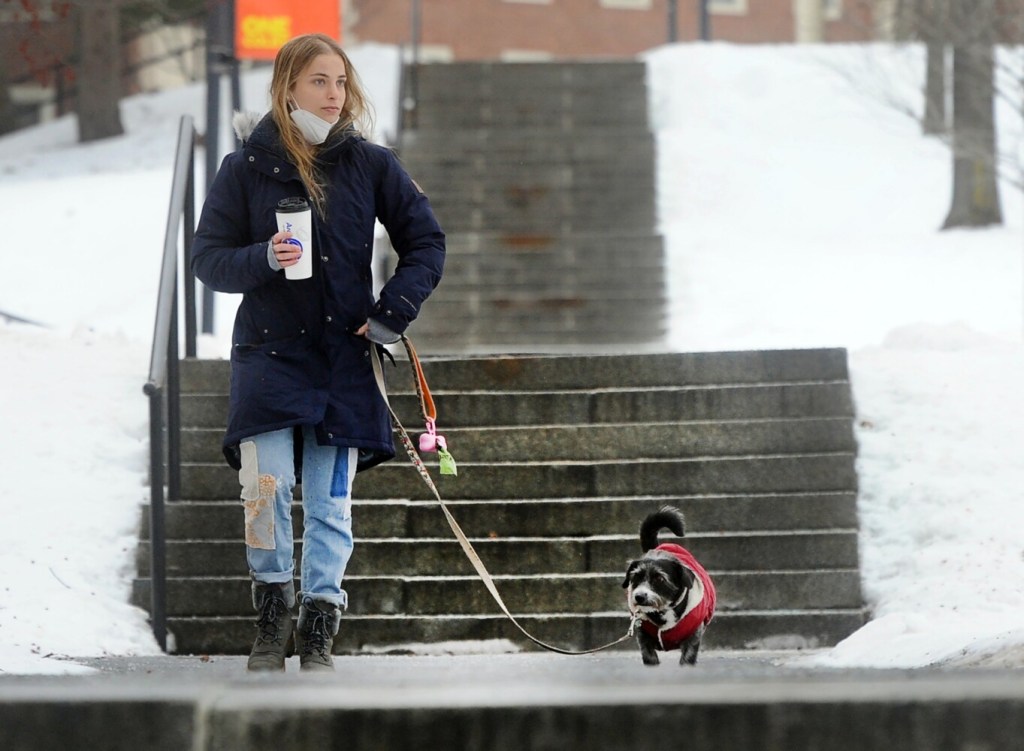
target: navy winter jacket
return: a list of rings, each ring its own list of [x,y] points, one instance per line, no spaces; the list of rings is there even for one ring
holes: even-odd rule
[[[268,263],[268,241],[277,230],[275,209],[279,199],[308,195],[293,164],[286,159],[273,118],[268,114],[255,126],[241,149],[225,158],[206,199],[197,228],[191,266],[197,277],[212,290],[243,295],[235,320],[232,342],[229,419],[223,447],[229,464],[238,469],[238,444],[249,436],[293,426],[315,425],[319,444],[360,448],[360,470],[394,457],[390,419],[372,372],[369,340],[353,333],[371,317],[396,333],[404,333],[442,277],[446,241],[427,200],[390,151],[353,134],[333,133],[318,156],[327,183],[325,220],[313,212],[313,278],[287,281],[283,270],[274,271]],[[375,219],[381,220],[400,259],[394,274],[374,301],[371,265]]]

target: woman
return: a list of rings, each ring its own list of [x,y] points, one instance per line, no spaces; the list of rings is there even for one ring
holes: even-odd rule
[[[283,670],[293,636],[303,670],[334,670],[331,649],[348,596],[340,586],[352,551],[351,487],[355,473],[394,456],[389,416],[372,371],[371,347],[398,341],[441,278],[445,252],[444,236],[425,197],[389,150],[366,141],[358,129],[368,118],[368,104],[351,61],[335,40],[313,33],[290,40],[277,53],[270,88],[272,111],[261,119],[235,122],[244,147],[225,158],[206,199],[193,246],[192,270],[203,283],[217,291],[243,294],[233,329],[229,421],[223,448],[230,464],[238,470],[245,513],[245,534],[258,634],[247,664],[250,670]],[[312,206],[313,277],[301,280],[286,279],[284,269],[296,264],[304,251],[289,241],[291,233],[278,231],[274,210],[281,199],[305,197]],[[371,265],[375,218],[385,227],[400,259],[394,274],[373,299]],[[297,476],[303,487],[304,529],[298,598],[295,593],[291,504]],[[300,606],[294,635],[291,611],[297,601]]]

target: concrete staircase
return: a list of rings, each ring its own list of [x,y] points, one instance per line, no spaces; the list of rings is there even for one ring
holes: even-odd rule
[[[720,610],[705,642],[711,648],[831,646],[864,623],[858,567],[853,405],[843,349],[690,354],[444,358],[423,362],[439,411],[439,425],[460,465],[458,478],[438,478],[439,489],[488,566],[511,609],[537,637],[570,648],[594,646],[621,636],[627,625],[621,580],[626,561],[640,553],[636,530],[643,515],[667,503],[679,506],[688,518],[687,544],[716,578]],[[357,545],[346,582],[351,602],[336,646],[340,653],[420,642],[502,638],[524,643],[479,582],[418,475],[401,453],[399,459],[357,477],[354,514]],[[168,615],[179,653],[246,653],[254,632],[236,476],[220,459],[219,444],[226,418],[228,367],[224,361],[183,361],[183,499],[167,509]],[[407,364],[400,360],[398,372],[387,366],[396,408],[410,431],[420,427]],[[148,606],[148,533],[144,529],[133,599]],[[301,508],[296,505],[296,531],[301,537]]]
[[[425,190],[448,237],[448,262],[442,283],[416,324],[414,333],[423,350],[438,353],[537,350],[545,346],[638,344],[660,341],[666,326],[662,238],[656,233],[655,146],[648,128],[644,63],[630,61],[593,63],[466,63],[419,66],[417,74],[419,97],[415,127],[404,132],[399,151],[408,170]]]

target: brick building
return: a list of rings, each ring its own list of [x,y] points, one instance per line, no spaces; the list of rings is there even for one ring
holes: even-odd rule
[[[674,40],[682,42],[700,39],[700,0],[338,0],[342,13],[342,34],[345,45],[372,42],[410,46],[413,38],[413,8],[418,10],[417,53],[421,61],[625,58]],[[66,0],[0,0],[0,48],[7,53],[0,65],[0,132],[73,110],[76,85],[77,8]],[[737,43],[848,42],[888,37],[890,25],[872,18],[890,18],[901,0],[708,0],[710,39]],[[124,94],[159,89],[202,78],[204,19],[198,18],[180,23],[149,26],[145,33],[124,36]]]
[[[700,0],[594,0],[343,0],[344,39],[346,43],[373,42],[406,45],[412,44],[414,8],[418,11],[419,27],[418,49],[421,60],[429,61],[480,60],[528,60],[627,57],[668,42],[672,38],[680,42],[700,39]],[[711,39],[739,43],[791,43],[797,41],[851,42],[876,38],[871,11],[877,0],[707,0]],[[674,14],[675,28],[670,23]]]

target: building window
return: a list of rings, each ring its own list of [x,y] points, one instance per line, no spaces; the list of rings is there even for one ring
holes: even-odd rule
[[[652,0],[600,0],[599,5],[603,8],[637,10],[650,10],[652,7]]]
[[[526,63],[549,62],[555,58],[552,53],[543,51],[531,50],[505,49],[500,54],[500,58],[503,62],[516,63]]]
[[[710,13],[725,15],[746,15],[748,11],[748,0],[708,0],[708,9]]]
[[[823,0],[824,8],[824,15],[827,20],[839,20],[842,16],[842,0]]]

